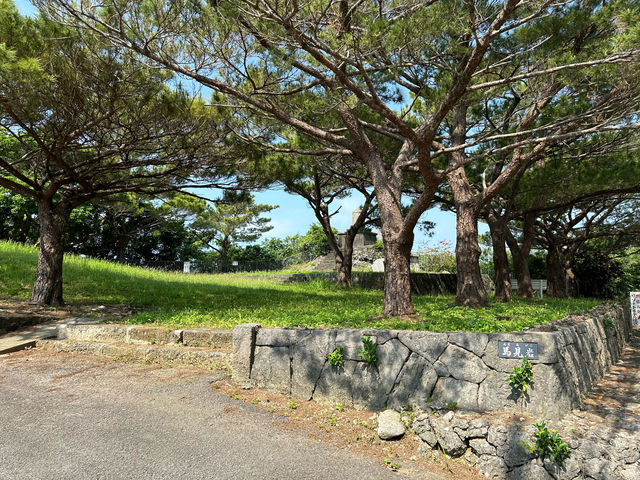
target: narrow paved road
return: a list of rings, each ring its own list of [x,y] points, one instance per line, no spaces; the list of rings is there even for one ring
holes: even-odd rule
[[[191,479],[350,479],[359,480],[408,478],[394,473],[371,461],[314,441],[304,435],[277,427],[286,420],[217,393],[209,388],[209,382],[217,374],[175,369],[163,369],[102,361],[91,357],[63,355],[34,351],[0,356],[0,479]]]

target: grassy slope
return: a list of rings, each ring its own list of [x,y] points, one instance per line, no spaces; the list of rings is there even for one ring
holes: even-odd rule
[[[66,303],[121,304],[143,307],[144,311],[129,318],[130,323],[151,323],[173,327],[190,327],[201,326],[229,328],[241,323],[256,322],[264,326],[361,327],[404,329],[499,331],[517,330],[526,326],[556,320],[568,313],[583,311],[596,305],[598,301],[589,299],[569,300],[544,299],[531,301],[517,300],[509,304],[492,303],[489,308],[476,310],[453,306],[453,296],[429,297],[414,297],[416,309],[420,315],[420,320],[383,319],[379,317],[382,309],[382,292],[357,288],[346,290],[324,282],[317,282],[282,285],[268,279],[245,278],[239,275],[188,275],[160,272],[67,255],[64,267],[64,292]],[[28,298],[32,284],[37,260],[37,253],[35,249],[0,241],[0,298]]]

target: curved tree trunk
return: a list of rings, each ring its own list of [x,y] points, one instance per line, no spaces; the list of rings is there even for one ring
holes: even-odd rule
[[[317,215],[318,220],[319,219],[329,243],[335,255],[337,278],[337,285],[347,287],[352,287],[352,271],[353,245],[358,229],[363,225],[364,221],[357,225],[353,225],[345,232],[343,245],[339,245],[338,240],[331,229],[330,216],[326,210],[323,215]]]
[[[457,284],[455,303],[457,305],[476,308],[488,305],[487,293],[482,278],[479,263],[481,252],[478,239],[478,210],[477,205],[473,198],[473,192],[464,171],[464,167],[460,167],[449,174],[447,178],[453,194],[456,210],[456,250]]]
[[[59,204],[54,208],[51,199],[38,202],[38,219],[40,230],[39,255],[34,285],[31,296],[30,303],[43,306],[64,306],[63,295],[63,271],[64,235],[71,211],[69,207]]]
[[[367,193],[365,202],[360,214],[346,231],[344,237],[344,244],[340,245],[331,225],[331,216],[328,204],[322,201],[323,196],[321,183],[318,175],[314,175],[314,194],[312,195],[307,193],[303,190],[297,189],[298,194],[304,197],[312,208],[317,219],[321,226],[329,244],[335,256],[335,260],[337,276],[337,282],[338,286],[351,287],[352,285],[353,244],[358,231],[364,226],[367,220],[373,196]]]
[[[384,303],[384,316],[396,316],[411,315],[415,313],[412,298],[410,276],[410,254],[414,238],[413,230],[421,215],[431,203],[440,180],[435,178],[425,178],[425,191],[416,199],[406,215],[402,208],[402,192],[404,169],[403,164],[408,161],[414,149],[414,145],[407,140],[403,143],[396,161],[390,169],[386,166],[381,154],[373,145],[364,132],[364,127],[351,111],[346,108],[339,108],[340,113],[357,146],[359,156],[366,164],[373,186],[379,209],[382,234],[385,266]]]
[[[480,213],[480,197],[476,196],[467,177],[464,166],[460,166],[446,175],[452,192],[456,211],[456,248],[457,286],[455,304],[476,308],[488,305],[487,293],[482,278],[479,263],[481,252],[478,240],[478,217]],[[468,105],[462,103],[456,106],[453,120],[452,145],[463,145],[466,139],[466,117]],[[464,154],[461,149],[451,155],[454,162],[460,165],[464,165]]]
[[[518,281],[518,286],[517,293],[520,298],[534,298],[534,293],[533,289],[528,256],[525,257],[520,250],[516,256],[512,256],[514,263],[514,268],[516,271],[516,277]]]
[[[371,202],[373,197],[367,194],[365,202],[358,216],[346,232],[344,236],[344,243],[341,249],[333,247],[336,252],[336,259],[337,281],[338,285],[352,287],[353,246],[357,233],[365,224],[370,213]],[[333,240],[330,239],[330,244],[337,247],[337,242],[332,232],[331,236]],[[324,232],[331,227],[327,220],[327,227]],[[327,214],[327,219],[330,217]]]
[[[493,262],[495,274],[495,300],[502,302],[507,302],[511,301],[511,283],[509,273],[509,266],[507,253],[505,245],[505,232],[506,228],[503,221],[490,213],[487,219],[489,225],[492,243],[493,255]]]
[[[511,253],[518,285],[517,293],[520,298],[534,298],[534,294],[532,286],[531,277],[528,262],[528,256],[530,249],[524,249],[520,247],[510,231],[506,230],[506,236],[507,244]]]
[[[344,245],[340,246],[336,237],[331,227],[330,217],[327,209],[318,207],[316,213],[316,217],[319,221],[327,238],[327,240],[335,256],[335,261],[337,276],[337,285],[347,287],[352,287],[352,267],[353,245],[355,239],[355,235],[357,231],[352,228],[348,229],[344,237]]]

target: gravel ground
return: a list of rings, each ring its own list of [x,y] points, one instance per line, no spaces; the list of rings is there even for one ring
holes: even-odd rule
[[[57,354],[33,350],[0,356],[0,479],[321,479],[393,479],[416,478],[391,472],[371,460],[311,439],[303,434],[282,427],[287,420],[213,391],[208,386],[218,373],[117,363],[93,357]],[[442,477],[422,474],[420,479],[431,480]]]

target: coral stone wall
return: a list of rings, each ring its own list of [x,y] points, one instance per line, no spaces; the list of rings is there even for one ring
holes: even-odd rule
[[[234,329],[233,378],[236,383],[253,385],[298,397],[325,402],[338,402],[358,408],[379,409],[413,404],[426,409],[430,400],[446,403],[456,402],[457,408],[479,412],[523,410],[550,418],[558,418],[571,409],[579,406],[583,395],[590,390],[617,359],[629,334],[630,318],[628,310],[619,305],[599,306],[583,314],[569,316],[554,324],[534,327],[523,332],[499,333],[434,332],[350,329],[326,329],[262,328],[256,324],[242,325]],[[498,341],[533,342],[538,344],[539,359],[533,361],[534,382],[523,398],[518,396],[508,383],[506,378],[522,360],[498,357]],[[364,337],[369,337],[376,345],[377,363],[368,365],[358,355]],[[338,346],[342,347],[343,363],[338,367],[330,365],[327,358]]]
[[[444,273],[426,273],[412,272],[410,278],[413,294],[422,295],[455,294],[456,290],[456,274]],[[257,275],[248,275],[248,277],[261,278],[270,278],[282,283],[290,283],[307,282],[318,279],[326,280],[332,282],[337,282],[337,274],[334,272],[316,273],[275,274]],[[352,283],[363,288],[372,289],[384,289],[384,272],[352,272]]]

